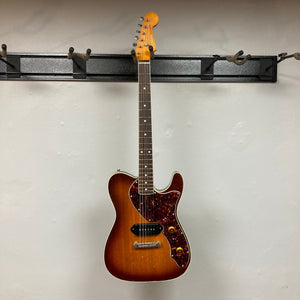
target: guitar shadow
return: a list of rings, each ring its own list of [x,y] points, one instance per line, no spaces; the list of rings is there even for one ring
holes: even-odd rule
[[[175,281],[176,280],[169,280],[171,281],[155,282],[143,282],[135,284],[135,285],[133,293],[136,295],[136,299],[150,300],[157,299],[155,300],[172,298],[172,291],[174,291]]]

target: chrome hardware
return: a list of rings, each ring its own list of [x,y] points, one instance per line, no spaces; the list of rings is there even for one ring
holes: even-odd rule
[[[137,249],[153,248],[157,248],[161,247],[161,242],[159,241],[155,242],[149,242],[141,243],[135,242],[133,245],[134,248]]]

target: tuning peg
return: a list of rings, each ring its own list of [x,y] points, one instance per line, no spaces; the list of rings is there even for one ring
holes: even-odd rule
[[[140,21],[143,21],[144,19],[144,17],[140,17]]]
[[[135,36],[134,39],[137,40],[140,38],[137,36]]]
[[[142,27],[142,24],[138,24],[138,26]]]
[[[133,46],[136,47],[137,45],[137,43],[133,43]]]
[[[137,33],[141,33],[141,31],[137,30],[136,31]]]

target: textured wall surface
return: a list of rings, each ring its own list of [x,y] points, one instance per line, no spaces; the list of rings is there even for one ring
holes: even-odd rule
[[[103,252],[106,240],[114,220],[114,210],[107,193],[107,182],[117,168],[137,175],[137,84],[131,83],[12,82],[0,82],[0,299],[7,300],[119,300],[187,299],[192,300],[299,300],[300,296],[300,204],[300,84],[300,62],[292,59],[279,65],[278,82],[274,84],[185,84],[157,83],[152,85],[154,162],[155,186],[160,189],[167,185],[174,170],[181,171],[185,180],[185,187],[179,210],[179,216],[191,243],[192,261],[187,273],[174,281],[154,283],[135,283],[120,281],[109,274],[104,265]],[[154,10],[161,18],[155,33],[159,54],[233,54],[241,49],[253,55],[274,55],[286,51],[290,53],[300,52],[299,19],[299,1],[215,1],[154,1],[145,3],[136,1],[76,1],[0,0],[0,43],[6,43],[10,52],[66,53],[71,45],[80,53],[90,48],[96,53],[129,53],[139,16]]]

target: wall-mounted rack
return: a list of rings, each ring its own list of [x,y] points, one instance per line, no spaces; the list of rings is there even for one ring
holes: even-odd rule
[[[92,54],[89,48],[85,55],[74,52],[74,48],[71,47],[68,54],[36,54],[14,53],[7,53],[7,47],[3,43],[0,55],[0,80],[45,80],[92,81],[115,82],[137,82],[137,65],[134,60],[134,53],[128,55],[108,54]],[[209,56],[193,56],[157,55],[151,64],[152,76],[152,82],[277,82],[277,64],[286,58],[293,57],[300,60],[299,53],[288,55],[286,53],[280,54],[280,58],[278,61],[277,56],[242,56],[244,51],[240,51],[233,56],[221,56],[217,55]]]

